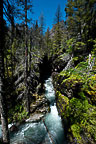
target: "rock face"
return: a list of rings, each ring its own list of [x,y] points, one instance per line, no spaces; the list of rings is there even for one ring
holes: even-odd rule
[[[40,95],[35,94],[36,98],[36,102],[35,100],[32,104],[31,102],[30,111],[31,113],[29,118],[26,120],[24,121],[29,122],[37,122],[41,120],[48,111],[49,113],[49,102],[45,97],[44,95],[38,96]]]
[[[69,61],[70,61],[72,56],[66,53],[65,54],[60,56],[59,58],[57,55],[57,57],[53,59],[53,71],[58,71],[59,72],[64,69],[67,65]],[[73,63],[70,63],[70,67],[73,66]]]
[[[48,112],[49,102],[44,96],[44,95],[40,96],[39,96],[34,103],[31,104],[30,109],[31,113],[32,113],[36,112],[34,111],[44,113]]]

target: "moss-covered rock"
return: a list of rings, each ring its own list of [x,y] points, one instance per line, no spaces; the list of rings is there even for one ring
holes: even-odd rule
[[[74,69],[72,68],[65,71],[66,70],[59,72],[61,73],[54,73],[53,76],[53,83],[55,88],[56,94],[57,106],[59,113],[61,116],[63,120],[65,128],[67,128],[67,134],[68,140],[72,143],[85,144],[90,143],[95,144],[96,142],[96,119],[95,121],[96,115],[96,105],[95,107],[96,101],[96,74],[94,68],[96,64],[94,62],[94,67],[93,65],[91,72],[88,66],[88,59],[84,62],[82,62],[77,65]]]
[[[94,75],[93,75],[87,80],[87,84],[84,90],[85,90],[86,94],[87,94],[91,101],[91,103],[96,104],[96,74]]]
[[[58,91],[56,92],[57,100],[57,106],[59,110],[59,113],[63,118],[64,114],[64,110],[65,111],[68,104],[69,104],[69,100],[68,97],[65,96]]]

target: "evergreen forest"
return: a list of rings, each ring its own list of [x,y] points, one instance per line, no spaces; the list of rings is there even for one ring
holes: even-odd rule
[[[2,135],[0,138],[0,144],[66,144],[63,142],[54,142],[52,135],[51,135],[47,126],[46,121],[44,121],[44,116],[48,113],[50,113],[50,102],[44,95],[46,91],[45,88],[45,80],[52,76],[52,82],[54,89],[55,93],[56,105],[58,111],[59,117],[61,117],[64,133],[65,140],[67,144],[96,144],[96,0],[67,0],[66,8],[65,9],[66,15],[66,19],[63,19],[62,16],[60,5],[57,6],[56,14],[55,12],[54,17],[54,24],[51,30],[48,26],[47,31],[45,31],[44,16],[45,15],[41,14],[39,19],[33,22],[32,19],[32,15],[34,15],[33,8],[33,4],[32,0],[0,0],[0,117],[0,128],[2,131]],[[19,128],[23,123],[23,125],[29,121],[34,122],[43,122],[50,139],[51,139],[51,143],[47,142],[47,140],[43,142],[34,142],[31,138],[29,142],[19,141],[11,143],[11,138],[13,133],[18,133]],[[10,128],[9,127],[10,124],[12,124]],[[27,137],[25,132],[25,137]],[[36,129],[39,131],[39,128]]]

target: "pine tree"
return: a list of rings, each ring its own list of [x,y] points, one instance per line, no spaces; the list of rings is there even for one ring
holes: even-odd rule
[[[78,10],[77,4],[78,4],[76,1],[72,0],[68,0],[67,6],[65,10],[66,11],[66,15],[67,19],[66,22],[68,31],[72,37],[76,36],[78,31],[77,30],[77,24],[76,20],[77,22],[76,17],[76,13]]]
[[[25,93],[26,107],[27,112],[30,113],[30,107],[29,104],[30,106],[29,101],[28,88],[27,77],[28,79],[28,49],[27,36],[27,0],[25,0],[25,84],[26,88]]]
[[[44,24],[45,26],[44,21],[44,17],[43,13],[41,13],[39,19],[39,24],[40,32],[39,45],[41,55],[45,52],[44,41]]]
[[[42,36],[44,33],[44,24],[45,26],[44,21],[44,17],[43,13],[41,13],[39,18],[40,28],[40,32]]]
[[[8,126],[7,115],[6,100],[5,93],[4,88],[5,90],[4,83],[4,72],[5,74],[4,69],[4,26],[3,11],[3,0],[1,0],[0,3],[0,104],[1,118],[2,128],[3,142],[4,144],[8,144],[9,142],[9,137]]]
[[[55,15],[55,22],[56,24],[54,26],[54,32],[53,45],[54,52],[56,52],[56,53],[60,50],[61,46],[62,32],[60,23],[62,23],[62,16],[60,6],[59,4]]]
[[[34,34],[34,43],[35,49],[38,49],[39,47],[40,34],[40,29],[38,25],[38,21],[36,19],[36,23],[33,28]]]
[[[94,33],[96,26],[96,16],[95,1],[93,0],[88,1],[86,0],[77,0],[79,1],[75,0],[75,1],[73,0],[69,0],[67,4],[66,12],[67,18],[67,20],[66,20],[68,32],[70,33],[70,38],[74,37],[76,40],[77,41],[86,43],[86,47],[84,48],[88,53],[92,50],[88,48],[90,47],[90,48],[94,47],[91,45],[93,45],[91,41],[90,40],[95,38],[96,36],[95,31]],[[88,42],[89,41],[91,42]]]
[[[24,73],[25,79],[25,100],[26,110],[28,113],[29,115],[30,111],[30,104],[29,99],[28,88],[29,90],[28,85],[28,72],[29,74],[28,70],[29,72],[29,67],[31,67],[27,64],[29,64],[28,61],[29,61],[28,56],[30,55],[28,49],[28,39],[30,39],[30,37],[28,37],[28,31],[29,33],[28,29],[28,25],[31,21],[31,19],[28,15],[29,10],[31,13],[32,11],[32,0],[24,0],[20,1],[22,0],[17,0],[19,8],[18,10],[19,12],[19,17],[24,25],[25,31],[25,39],[24,37],[25,45],[25,75]]]
[[[46,50],[46,54],[48,57],[49,59],[51,55],[52,57],[52,42],[50,36],[50,31],[48,26],[47,32],[45,34],[45,40]]]

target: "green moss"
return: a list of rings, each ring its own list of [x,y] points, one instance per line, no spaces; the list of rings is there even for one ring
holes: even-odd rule
[[[90,105],[88,104],[88,100],[82,100],[74,98],[73,97],[70,101],[69,105],[67,107],[65,112],[67,120],[70,122],[71,132],[73,134],[73,138],[74,136],[77,140],[77,142],[81,144],[83,140],[82,139],[82,135],[83,133],[87,133],[87,135],[85,137],[89,138],[87,139],[91,139],[93,138],[95,142],[96,138],[96,122],[95,118],[96,116],[96,112],[92,105]]]
[[[67,105],[69,102],[69,101],[68,97],[67,97],[63,95],[58,91],[55,93],[58,95],[58,99],[62,101],[63,100]]]
[[[92,76],[87,80],[87,84],[86,85],[88,86],[84,87],[84,90],[88,95],[91,101],[91,102],[96,104],[96,74]]]
[[[58,90],[56,93],[56,94],[58,98],[57,105],[57,106],[59,109],[62,116],[65,116],[65,110],[68,104],[69,104],[69,100],[66,96],[62,95]]]
[[[79,125],[80,124],[73,124],[71,127],[72,134],[75,139],[76,137],[77,143],[82,144],[82,139],[80,135],[81,131],[81,129]]]
[[[82,85],[83,81],[81,76],[80,75],[76,75],[72,74],[69,78],[63,80],[62,84],[64,84],[68,89],[72,88],[71,89],[75,87],[77,85]]]
[[[81,91],[77,94],[79,95],[81,99],[86,99],[86,97],[83,91]]]
[[[76,139],[77,143],[83,144],[88,143],[90,143],[95,144],[96,142],[96,101],[96,74],[94,68],[96,65],[96,64],[93,66],[92,71],[89,71],[88,66],[88,59],[84,62],[80,62],[74,69],[70,69],[65,71],[60,72],[55,78],[56,82],[56,88],[57,92],[56,93],[57,99],[57,103],[61,116],[67,121],[68,125],[69,137],[71,137],[71,142],[73,142],[74,140],[72,141],[72,136]],[[71,95],[68,99],[68,93],[72,94]],[[58,84],[59,82],[59,86]],[[70,91],[71,89],[71,93]]]
[[[66,70],[64,70],[60,72],[59,76],[63,76],[65,78],[69,78],[67,77],[71,76],[72,72],[73,74],[74,69],[71,68],[65,71]]]
[[[96,114],[96,108],[93,108],[91,105],[91,109],[88,110],[86,117],[86,121],[82,123],[80,123],[81,126],[84,132],[85,131],[86,132],[89,139],[93,139],[94,143],[96,142],[96,118],[95,120]]]

